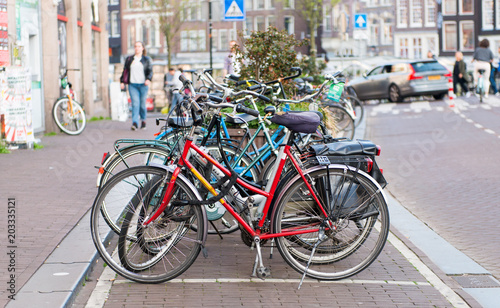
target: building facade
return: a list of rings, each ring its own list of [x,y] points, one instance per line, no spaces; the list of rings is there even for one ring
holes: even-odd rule
[[[438,6],[435,0],[396,0],[396,23],[394,33],[394,55],[401,58],[417,59],[422,58],[426,58],[429,51],[434,55],[440,55],[438,32]]]

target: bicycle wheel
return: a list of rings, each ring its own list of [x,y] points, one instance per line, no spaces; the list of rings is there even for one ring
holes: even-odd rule
[[[353,139],[355,131],[354,120],[347,112],[344,108],[334,104],[330,103],[326,103],[321,106],[321,108],[325,114],[325,118],[324,121],[327,128],[331,131],[331,135],[335,138],[346,138]]]
[[[278,199],[279,201],[273,213],[273,232],[277,233],[286,231],[311,230],[311,232],[298,235],[277,238],[276,243],[281,255],[290,266],[303,274],[310,259],[310,265],[305,275],[318,279],[335,280],[349,277],[358,273],[370,265],[377,258],[384,246],[389,232],[389,218],[387,206],[380,187],[365,174],[346,167],[334,167],[318,166],[305,171],[313,184],[313,189],[328,214],[328,219],[323,215],[300,176],[296,176],[283,190]],[[311,252],[316,245],[315,252],[311,259]],[[324,231],[313,231],[323,227]],[[328,223],[332,223],[332,227],[328,227]]]
[[[52,113],[56,124],[60,130],[67,134],[72,135],[77,135],[81,133],[85,129],[86,123],[86,118],[85,113],[83,109],[80,104],[73,100],[71,101],[73,114],[71,112],[70,103],[68,98],[64,97],[57,100],[53,107]]]
[[[364,114],[364,107],[362,103],[357,97],[351,95],[347,95],[342,97],[342,99],[347,100],[349,101],[353,109],[356,116],[355,123],[354,122],[356,128],[362,121]]]
[[[158,218],[147,226],[143,228],[140,223],[150,215],[161,202],[164,190],[171,176],[171,172],[162,168],[149,166],[139,166],[124,170],[110,179],[99,192],[93,204],[91,216],[91,230],[94,243],[104,261],[115,271],[123,277],[139,282],[150,283],[157,283],[169,280],[181,274],[192,264],[198,255],[206,235],[205,216],[200,206],[168,207]],[[201,199],[195,188],[182,174],[176,180],[173,199],[186,200]],[[113,208],[115,215],[112,219],[120,231],[119,237],[108,225],[101,215],[103,203],[108,209]]]

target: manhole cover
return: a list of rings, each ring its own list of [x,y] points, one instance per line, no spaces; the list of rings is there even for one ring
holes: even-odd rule
[[[465,275],[463,276],[451,276],[454,280],[458,282],[463,288],[493,288],[500,287],[500,283],[493,278],[492,276],[488,275]]]

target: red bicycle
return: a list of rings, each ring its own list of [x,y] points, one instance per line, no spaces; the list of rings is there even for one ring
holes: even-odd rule
[[[269,269],[264,266],[261,250],[262,244],[269,240],[276,245],[284,260],[293,268],[305,276],[325,280],[342,279],[358,273],[370,265],[382,251],[389,231],[389,217],[386,201],[381,187],[372,177],[352,166],[330,163],[327,157],[314,157],[316,163],[303,170],[302,160],[297,159],[292,147],[295,133],[313,133],[319,124],[319,117],[315,112],[292,113],[273,116],[271,120],[288,128],[285,145],[281,146],[272,175],[265,187],[257,187],[250,184],[208,154],[194,143],[196,127],[201,124],[201,110],[198,101],[209,96],[200,94],[194,99],[184,101],[184,106],[191,114],[190,125],[194,124],[185,142],[176,165],[164,166],[145,166],[129,168],[112,177],[100,191],[93,205],[91,226],[94,243],[106,263],[119,274],[134,281],[148,283],[158,283],[173,279],[187,270],[204,248],[207,232],[207,219],[204,204],[215,204],[224,208],[237,220],[246,239],[257,249],[256,258],[253,270],[253,276],[266,277],[270,275]],[[123,209],[115,220],[120,229],[118,240],[98,214],[104,202],[106,206],[115,205]],[[211,108],[235,108],[240,112],[252,114],[257,111],[227,103],[213,103],[206,101],[204,105]],[[237,94],[253,95],[263,99],[268,99],[250,91],[242,91]],[[202,200],[200,192],[205,189],[209,192],[207,200]],[[283,174],[284,167],[287,162],[293,167]],[[182,126],[182,119],[177,122]]]

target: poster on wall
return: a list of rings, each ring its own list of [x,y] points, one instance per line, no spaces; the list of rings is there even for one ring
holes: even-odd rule
[[[9,58],[8,37],[8,23],[7,4],[7,0],[0,0],[0,66],[9,66]]]
[[[32,112],[31,87],[31,74],[29,68],[19,67],[7,67],[5,71],[0,74],[0,109],[4,114],[5,136],[5,140],[10,143],[18,143],[16,144],[31,143],[34,141]]]

